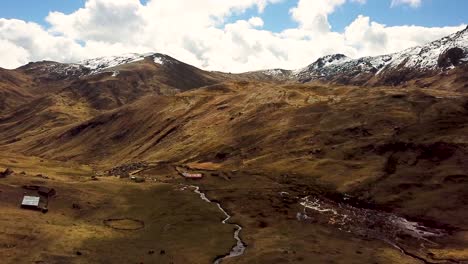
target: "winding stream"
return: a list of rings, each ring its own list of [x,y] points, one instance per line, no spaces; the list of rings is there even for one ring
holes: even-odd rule
[[[225,259],[236,257],[243,255],[245,251],[246,247],[245,243],[241,240],[240,235],[241,230],[242,232],[242,228],[240,225],[236,224],[231,224],[236,227],[236,229],[234,233],[234,239],[236,240],[236,244],[231,250],[229,253],[223,256],[218,257],[214,260],[214,264],[220,264]],[[194,188],[194,192],[198,194],[203,201],[210,203],[216,204],[220,211],[224,214],[226,218],[221,222],[224,224],[229,224],[228,221],[231,217],[220,204],[221,203],[214,202],[207,198],[205,194],[206,193],[201,192],[199,187],[197,186],[189,186],[193,188]]]

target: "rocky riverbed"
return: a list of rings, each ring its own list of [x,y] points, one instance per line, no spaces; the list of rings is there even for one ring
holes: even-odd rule
[[[409,220],[397,215],[373,209],[359,208],[346,203],[346,196],[341,203],[324,198],[315,196],[307,196],[299,200],[303,210],[296,215],[298,220],[315,224],[323,224],[332,226],[344,232],[347,232],[357,236],[372,239],[377,239],[386,242],[401,251],[402,253],[419,260],[424,263],[460,263],[453,260],[432,260],[428,248],[438,248],[437,240],[449,234],[448,231],[442,229],[427,227],[420,223]]]

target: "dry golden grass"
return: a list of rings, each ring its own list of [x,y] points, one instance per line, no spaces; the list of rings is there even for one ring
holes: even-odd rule
[[[237,222],[245,227],[242,236],[249,246],[245,256],[232,259],[225,263],[373,263],[416,263],[413,259],[380,241],[353,236],[324,225],[307,225],[294,218],[301,209],[297,203],[283,204],[277,193],[284,190],[300,197],[310,193],[329,195],[346,193],[372,205],[415,220],[454,229],[466,229],[467,208],[466,197],[467,182],[468,98],[460,89],[417,89],[413,87],[358,87],[317,84],[282,84],[265,81],[247,81],[237,74],[230,77],[232,81],[218,82],[227,75],[203,72],[185,65],[172,73],[147,62],[120,67],[119,78],[108,75],[88,77],[57,93],[35,100],[0,119],[0,170],[9,167],[18,172],[25,171],[28,175],[0,179],[0,196],[9,198],[0,201],[2,211],[0,241],[0,253],[10,263],[42,260],[48,263],[206,263],[227,252],[233,243],[231,226],[219,224],[223,217],[216,207],[203,202],[191,192],[178,190],[179,184],[199,184],[207,191],[208,197],[220,201]],[[17,206],[22,193],[21,185],[34,182],[54,186],[60,195],[52,201],[49,214],[19,210]],[[125,179],[103,178],[93,182],[90,177],[109,168],[136,161],[145,161],[152,165],[137,174],[148,179],[139,185]],[[465,258],[466,238],[454,235],[441,242],[440,248],[431,249],[437,257]],[[104,219],[123,219],[122,226],[134,225],[128,218],[145,221],[144,230],[116,230],[104,225]],[[195,182],[182,180],[174,169],[178,164],[206,174],[205,179]],[[85,209],[77,210],[71,208],[76,201]],[[47,175],[50,179],[31,177],[39,173]],[[32,249],[31,254],[25,255],[25,249]],[[437,81],[436,87],[448,85]]]
[[[226,253],[233,243],[231,226],[221,224],[222,215],[216,207],[201,200],[191,190],[181,191],[178,187],[165,184],[150,184],[140,185],[112,178],[102,178],[98,181],[79,182],[72,179],[68,181],[40,180],[41,184],[55,188],[58,194],[49,200],[49,212],[44,214],[19,208],[23,192],[22,185],[38,184],[37,178],[32,176],[14,175],[0,181],[0,207],[2,211],[0,218],[0,253],[3,263],[29,263],[41,261],[48,263],[129,263],[137,262],[154,263],[185,263],[189,262],[208,263],[216,256]],[[120,222],[115,225],[106,225],[107,219],[135,219],[144,223],[144,228],[133,230],[120,230],[133,226],[134,222]]]

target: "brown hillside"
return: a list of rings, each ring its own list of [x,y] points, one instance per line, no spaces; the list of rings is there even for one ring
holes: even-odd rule
[[[28,88],[31,87],[32,80],[28,76],[14,71],[2,69],[0,67],[0,115],[19,106],[20,105],[30,101],[33,97],[32,93],[30,92]]]
[[[44,134],[25,136],[23,140],[10,144],[9,148],[45,158],[103,164],[112,166],[138,160],[152,162],[161,161],[177,164],[193,162],[217,162],[226,168],[268,172],[273,175],[288,174],[303,182],[318,181],[336,191],[354,193],[364,199],[386,206],[396,207],[406,214],[463,228],[465,224],[461,217],[466,211],[466,206],[462,203],[467,182],[449,180],[456,175],[463,175],[466,170],[468,123],[468,99],[466,95],[448,91],[408,89],[306,86],[273,86],[267,83],[247,83],[242,82],[212,86],[172,96],[148,96],[130,105],[71,126],[56,129]],[[455,217],[447,218],[429,209],[435,202],[448,206]],[[454,199],[450,205],[440,199],[426,205],[428,197],[439,197],[445,193]],[[414,204],[414,208],[405,208],[407,203]]]
[[[364,86],[338,85],[340,80],[302,84],[286,78],[290,72],[283,70],[278,78],[263,72],[236,74],[203,71],[166,56],[163,63],[154,63],[152,57],[95,72],[80,66],[47,62],[31,63],[13,71],[0,71],[0,109],[0,208],[6,212],[1,219],[6,231],[0,234],[0,254],[7,256],[6,262],[89,263],[96,261],[168,263],[210,262],[229,251],[235,241],[232,234],[241,226],[240,239],[246,247],[245,254],[236,258],[224,259],[223,263],[399,263],[461,263],[468,259],[468,205],[468,102],[466,70],[463,66],[452,70],[406,81],[395,87],[377,86],[378,82]],[[53,186],[59,195],[51,200],[49,213],[27,212],[18,208],[22,197],[39,185]],[[203,176],[199,180],[183,179],[187,172]],[[34,220],[38,229],[33,233],[29,224]],[[357,76],[354,80],[361,85],[361,76]],[[427,231],[435,236],[418,235]]]

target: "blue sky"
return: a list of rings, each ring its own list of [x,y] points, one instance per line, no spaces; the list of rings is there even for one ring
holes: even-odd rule
[[[371,17],[377,22],[388,26],[409,25],[413,25],[431,27],[456,26],[464,23],[468,23],[468,1],[462,0],[434,0],[424,1],[421,6],[415,8],[405,5],[401,5],[390,7],[391,1],[381,0],[368,0],[366,4],[361,4],[354,2],[348,2],[341,6],[329,17],[329,21],[332,26],[333,31],[342,32],[346,26],[350,24],[358,15],[363,15]],[[243,14],[230,18],[231,22],[237,19],[244,19],[254,15],[258,15],[262,17],[265,22],[265,29],[278,32],[287,28],[292,28],[298,25],[289,15],[289,10],[298,3],[294,0],[287,0],[280,3],[267,6],[262,15],[254,8]]]
[[[358,15],[363,15],[371,17],[377,22],[388,26],[407,25],[415,25],[429,27],[456,26],[464,23],[468,23],[468,1],[462,0],[432,0],[424,1],[421,6],[414,8],[407,5],[402,5],[390,7],[390,0],[368,0],[366,4],[361,4],[354,2],[348,2],[338,8],[329,18],[333,31],[342,32],[346,26],[350,24]],[[59,11],[65,13],[70,13],[84,6],[85,0],[26,0],[6,1],[0,1],[0,18],[13,18],[36,22],[48,28],[45,18],[50,11]],[[297,0],[285,0],[276,4],[268,5],[262,14],[258,13],[255,7],[250,8],[247,12],[230,17],[227,21],[234,21],[240,19],[247,19],[253,16],[261,16],[265,23],[264,29],[276,32],[297,26],[297,22],[293,21],[289,13],[290,9],[297,5]]]
[[[83,6],[85,1],[86,0],[16,0],[14,1],[4,0],[0,2],[0,17],[5,18],[12,18],[21,19],[27,21],[33,21],[37,23],[45,25],[45,18],[50,11],[59,11],[69,13]]]

